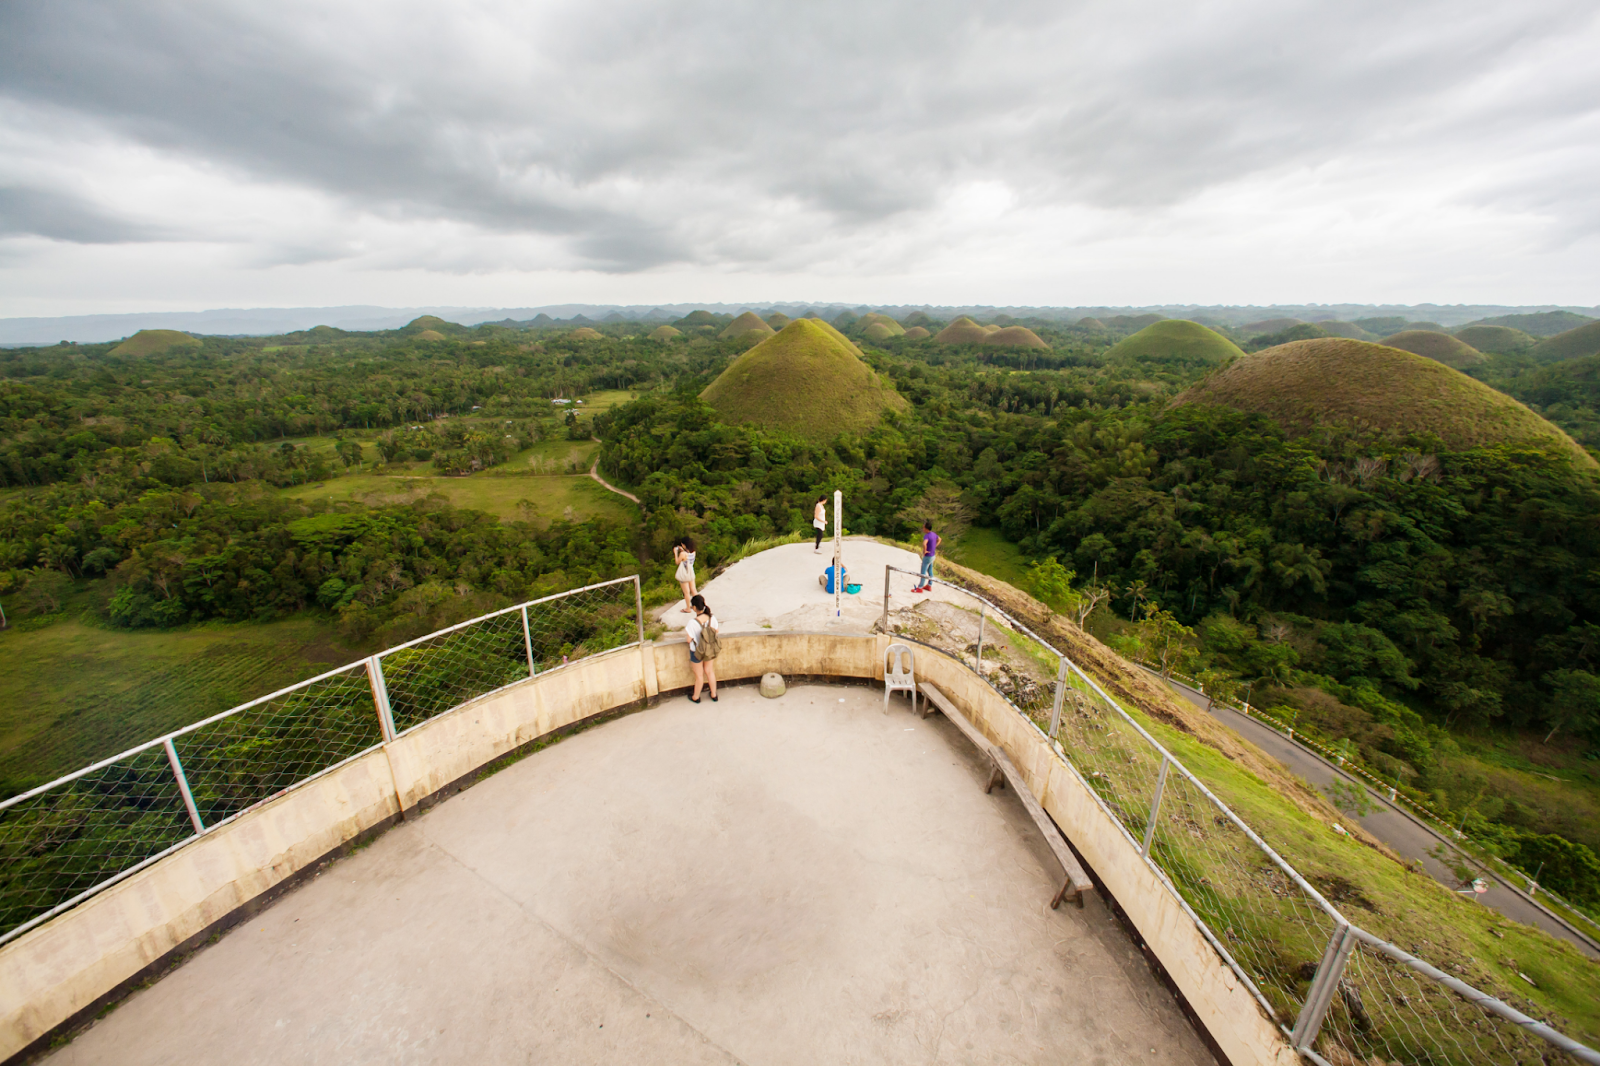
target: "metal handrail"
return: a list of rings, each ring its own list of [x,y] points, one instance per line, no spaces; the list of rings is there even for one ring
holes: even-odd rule
[[[1313,980],[1313,989],[1323,993],[1314,1003],[1310,993],[1293,1030],[1280,1026],[1297,1052],[1310,1061],[1326,1066],[1326,1061],[1310,1047],[1317,1036],[1329,996],[1340,980],[1354,941],[1358,941],[1450,989],[1467,1002],[1504,1019],[1585,1062],[1600,1065],[1599,1052],[1518,1011],[1503,1002],[1455,978],[1352,923],[1120,705],[1065,654],[982,595],[956,583],[886,564],[883,617],[887,622],[891,571],[949,587],[979,602],[1018,631],[1051,652],[1163,757],[1163,774],[1170,764],[1199,791],[1336,923],[1333,938]],[[1018,715],[1051,741],[1056,755],[1076,777],[1181,906],[1190,919],[1271,1018],[1275,1014],[1260,990],[1206,923],[1185,901],[1177,886],[1066,755],[1060,744],[1002,693],[998,693]],[[987,682],[980,668],[974,672]]]

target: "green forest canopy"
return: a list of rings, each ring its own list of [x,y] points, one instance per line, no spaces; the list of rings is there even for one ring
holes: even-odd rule
[[[323,611],[351,631],[399,639],[465,611],[640,570],[664,584],[672,540],[690,533],[713,564],[748,539],[800,530],[815,495],[839,487],[851,502],[851,531],[903,538],[931,493],[954,498],[1037,560],[1050,556],[1111,588],[1122,615],[1160,610],[1200,633],[1209,669],[1241,683],[1328,694],[1369,757],[1423,792],[1451,787],[1439,775],[1440,729],[1506,727],[1579,738],[1600,731],[1600,492],[1590,459],[1550,433],[1493,439],[1408,415],[1393,375],[1446,375],[1450,394],[1494,407],[1506,398],[1434,361],[1349,340],[1311,340],[1325,355],[1354,351],[1357,366],[1294,359],[1255,385],[1228,378],[1258,359],[1277,366],[1284,352],[1237,357],[1198,391],[1224,403],[1171,403],[1211,371],[1210,365],[1109,345],[1148,321],[1095,330],[1027,320],[1050,350],[936,346],[891,336],[848,356],[903,400],[860,422],[812,417],[806,431],[730,421],[701,396],[732,364],[788,337],[830,352],[845,341],[817,319],[799,319],[746,355],[739,339],[717,340],[729,320],[707,314],[682,318],[686,336],[668,345],[646,338],[637,323],[592,323],[597,340],[571,340],[570,325],[433,329],[443,340],[419,341],[419,330],[221,340],[132,357],[107,344],[0,351],[0,589],[10,612],[47,621],[63,581],[96,591],[99,616],[110,626],[172,626],[211,618],[249,620]],[[644,500],[639,527],[597,521],[540,528],[428,502],[383,506],[301,501],[278,491],[335,476],[350,464],[430,462],[442,473],[494,467],[538,439],[602,437],[601,469]],[[1596,373],[1584,358],[1539,368],[1520,355],[1491,354],[1473,376],[1519,394],[1578,433],[1596,411]],[[1305,403],[1336,400],[1364,416],[1316,426],[1264,403],[1228,407],[1227,398],[1277,393]],[[594,418],[551,402],[604,389],[638,389],[642,398]],[[1362,369],[1374,348],[1388,361],[1383,390]]]

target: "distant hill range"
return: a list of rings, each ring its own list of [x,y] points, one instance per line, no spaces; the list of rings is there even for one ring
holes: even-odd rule
[[[443,306],[396,308],[368,305],[154,312],[0,319],[0,345],[48,345],[60,342],[97,343],[127,338],[142,330],[170,330],[199,335],[264,336],[306,331],[322,326],[350,332],[396,330],[424,314],[467,326],[490,322],[516,326],[597,326],[610,323],[672,324],[683,332],[715,336],[742,314],[753,313],[776,331],[798,317],[817,316],[837,325],[842,314],[865,320],[862,333],[875,321],[895,336],[894,328],[924,327],[934,334],[961,317],[1006,328],[1043,326],[1126,337],[1162,319],[1185,319],[1226,330],[1231,339],[1241,343],[1259,334],[1277,333],[1301,323],[1316,325],[1327,334],[1373,340],[1408,329],[1454,330],[1473,325],[1504,326],[1538,339],[1552,337],[1600,319],[1600,307],[1549,305],[1522,307],[1495,305],[1165,305],[1156,307],[863,305],[776,302],[639,305],[567,304],[515,308]],[[693,313],[702,313],[715,321],[699,323],[687,331],[678,322]]]

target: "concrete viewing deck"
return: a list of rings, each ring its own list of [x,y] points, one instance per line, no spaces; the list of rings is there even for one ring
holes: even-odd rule
[[[737,1063],[1212,1063],[1211,1054],[1100,898],[1051,911],[1060,872],[1043,840],[1011,790],[983,793],[990,768],[948,721],[913,717],[900,697],[885,716],[881,688],[804,684],[771,701],[747,685],[725,688],[719,704],[667,695],[658,707],[607,722],[530,755],[337,862],[127,1001],[44,1061],[57,1065],[162,1063]]]

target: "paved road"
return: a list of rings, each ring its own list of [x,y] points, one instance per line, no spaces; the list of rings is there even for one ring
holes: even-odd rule
[[[1215,703],[1181,684],[1168,681],[1174,691],[1274,757],[1318,789],[1325,790],[1335,779],[1351,784],[1362,784],[1357,778],[1344,773],[1259,720]],[[1446,886],[1455,889],[1460,885],[1453,872],[1430,853],[1445,842],[1444,838],[1391,804],[1373,789],[1366,790],[1374,805],[1371,813],[1358,819],[1362,827],[1405,859],[1419,861],[1428,872]],[[1572,943],[1591,958],[1600,958],[1600,948],[1510,887],[1497,876],[1490,875],[1488,891],[1476,899],[1516,921],[1535,926]]]

